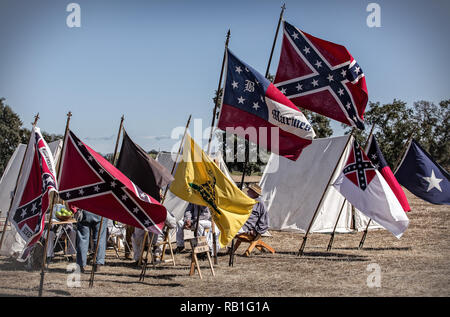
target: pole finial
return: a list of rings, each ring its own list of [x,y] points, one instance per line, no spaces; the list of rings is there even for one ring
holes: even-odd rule
[[[71,118],[70,117],[72,116],[72,112],[70,110],[67,114],[67,117]]]
[[[285,3],[283,3],[282,7],[281,7],[283,11],[286,9]]]
[[[36,125],[38,120],[40,119],[39,115],[39,111],[34,117],[34,122],[31,124]]]

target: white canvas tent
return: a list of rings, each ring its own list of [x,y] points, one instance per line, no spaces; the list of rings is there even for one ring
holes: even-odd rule
[[[11,200],[16,184],[21,165],[27,146],[24,144],[19,144],[10,159],[0,181],[0,203],[2,224],[0,231],[3,231],[3,222],[7,215],[10,206]],[[22,252],[25,245],[24,241],[17,232],[14,226],[8,226],[0,252],[0,255],[5,255],[10,256],[18,252]],[[50,149],[51,150],[55,160],[56,165],[61,152],[62,144],[62,140],[58,140],[48,144]]]
[[[345,164],[344,158],[349,154],[350,146],[345,149],[349,136],[340,137],[315,139],[310,146],[306,147],[297,161],[292,161],[277,155],[272,154],[266,167],[260,183],[262,190],[262,197],[268,210],[270,229],[274,230],[289,231],[302,233],[306,232],[318,206],[325,189],[326,192],[310,231],[318,233],[332,233],[345,198],[331,186],[342,170]],[[355,230],[361,231],[365,229],[368,219],[357,210],[352,215],[352,206],[346,201],[335,232],[344,233],[351,232]],[[327,184],[337,164],[338,164],[329,187],[327,188]],[[369,229],[381,228],[378,224],[372,223]]]

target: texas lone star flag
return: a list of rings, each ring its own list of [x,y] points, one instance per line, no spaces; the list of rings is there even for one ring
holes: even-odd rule
[[[241,61],[227,49],[227,68],[223,102],[218,123],[219,128],[229,133],[233,133],[245,138],[273,152],[292,160],[297,160],[303,148],[310,144],[315,135],[312,127],[300,110],[287,98],[267,79],[247,64]]]
[[[51,151],[41,134],[39,127],[33,127],[23,163],[22,169],[12,207],[10,216],[11,222],[16,228],[21,237],[26,241],[26,245],[22,254],[18,260],[25,261],[29,256],[31,248],[41,237],[44,227],[45,214],[49,208],[50,192],[57,191],[54,163]]]
[[[383,177],[373,165],[370,160],[354,140],[351,145],[352,147],[343,170],[333,185],[352,205],[364,214],[388,230],[399,239],[408,226],[409,222],[405,212],[402,207],[397,198]]]
[[[161,234],[167,212],[164,206],[144,192],[115,167],[100,155],[80,140],[73,132],[68,131],[64,149],[63,148],[59,193],[61,198],[77,207],[110,219],[159,234]]]
[[[363,116],[368,99],[368,95],[365,76],[361,68],[344,46],[323,40],[304,32],[284,21],[283,25],[284,33],[280,59],[274,83],[295,105],[318,113],[343,123],[364,130],[364,123]]]
[[[175,175],[175,179],[170,186],[171,192],[182,199],[195,204],[208,207],[214,220],[220,231],[219,242],[221,247],[225,247],[234,237],[248,219],[252,211],[253,206],[256,202],[241,191],[232,181],[227,178],[217,166],[202,150],[189,135],[187,135],[184,143],[182,160],[178,163]]]

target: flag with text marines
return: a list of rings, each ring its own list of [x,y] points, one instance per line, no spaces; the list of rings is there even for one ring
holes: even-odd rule
[[[368,100],[368,94],[364,72],[344,46],[320,39],[300,30],[292,25],[283,21],[283,39],[280,59],[274,83],[295,105],[315,112],[353,127],[364,129],[364,121],[363,116]]]
[[[237,135],[257,144],[270,151],[292,160],[297,160],[303,149],[310,144],[315,136],[314,130],[301,111],[287,98],[267,79],[251,67],[237,58],[229,49],[227,55],[227,69],[223,101],[218,123],[218,127],[228,133]]]

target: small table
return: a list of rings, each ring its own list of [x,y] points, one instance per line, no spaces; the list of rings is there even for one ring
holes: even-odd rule
[[[66,254],[67,250],[67,242],[68,240],[75,251],[75,241],[70,240],[70,236],[67,231],[65,225],[77,223],[78,222],[74,219],[70,219],[65,221],[61,221],[57,219],[53,219],[51,223],[52,227],[54,225],[56,226],[55,235],[55,242],[51,251],[50,254],[52,254],[57,242],[59,243],[59,239],[64,232],[66,235],[66,243],[63,249],[64,249],[64,256],[67,257],[69,256]],[[47,221],[46,219],[45,224],[48,230],[53,230],[48,228],[49,223],[48,219]],[[58,227],[62,228],[58,231]],[[49,260],[48,262],[47,260],[47,266],[48,264]]]

